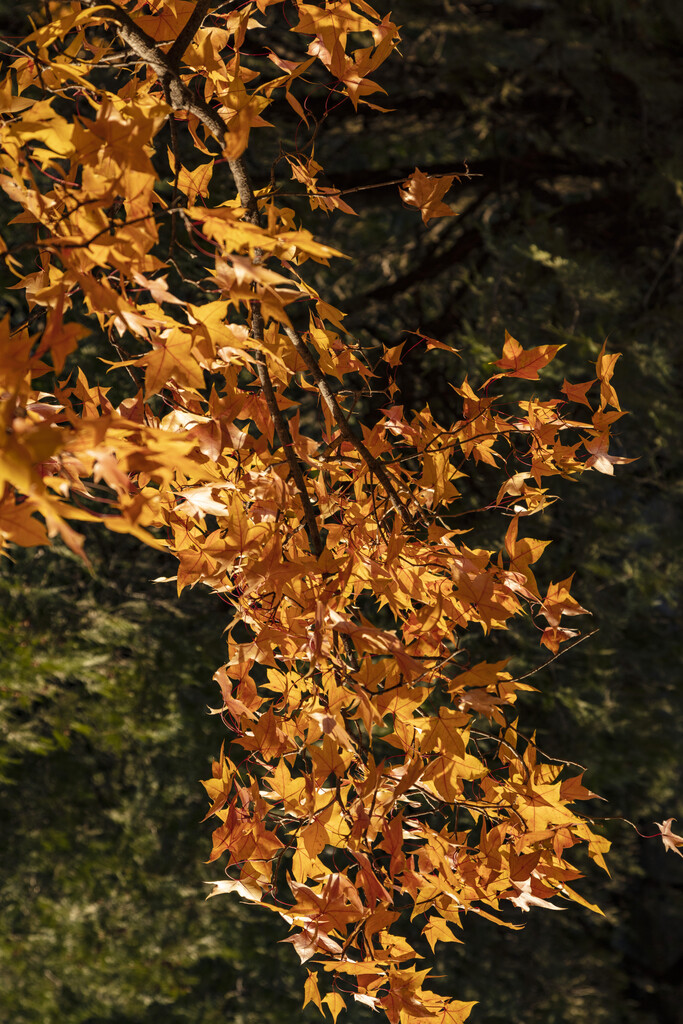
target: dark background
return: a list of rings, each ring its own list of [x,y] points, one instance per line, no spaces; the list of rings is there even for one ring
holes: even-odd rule
[[[587,783],[606,798],[594,813],[627,818],[651,836],[655,821],[678,815],[682,832],[683,674],[681,667],[681,402],[683,197],[683,6],[676,1],[468,2],[397,0],[392,15],[403,28],[402,61],[395,57],[381,72],[389,115],[340,107],[321,125],[315,149],[333,184],[348,190],[401,177],[413,170],[473,172],[452,194],[459,217],[422,224],[417,212],[402,208],[395,185],[347,195],[359,218],[307,219],[320,236],[354,257],[317,276],[326,297],[350,312],[349,326],[367,347],[396,344],[416,328],[458,347],[462,364],[414,349],[397,372],[404,402],[448,419],[451,381],[488,376],[507,329],[524,344],[566,343],[546,380],[587,380],[602,343],[624,353],[615,378],[626,416],[619,424],[617,453],[638,458],[610,480],[595,473],[564,489],[561,501],[534,523],[533,535],[552,537],[543,578],[561,579],[576,568],[575,595],[593,614],[599,633],[533,677],[540,691],[525,702],[524,721],[546,751],[588,765]],[[174,570],[163,557],[116,536],[93,534],[88,543],[93,574],[62,549],[20,552],[0,567],[0,823],[0,1018],[20,1024],[287,1024],[319,1017],[300,1010],[305,973],[272,919],[227,897],[204,904],[201,881],[220,876],[220,865],[205,868],[211,825],[199,825],[206,806],[200,785],[224,737],[222,724],[205,710],[218,702],[211,675],[221,662],[225,606],[199,590],[176,600],[171,589],[148,582]],[[576,907],[559,914],[531,913],[521,934],[468,921],[465,947],[438,946],[436,971],[454,997],[481,1000],[471,1020],[484,1024],[677,1024],[683,1020],[683,862],[617,819],[604,823],[613,844],[610,880],[589,864],[582,892],[605,909],[605,920]],[[267,183],[279,140],[265,131],[249,152],[256,183]],[[523,638],[504,635],[489,650],[513,655],[515,668],[529,669],[544,659]],[[24,31],[26,8],[2,4],[5,43]],[[3,297],[14,320],[24,316],[19,292]]]

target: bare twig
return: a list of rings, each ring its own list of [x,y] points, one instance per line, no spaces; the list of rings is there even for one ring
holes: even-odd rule
[[[410,173],[401,178],[389,180],[369,185],[356,186],[345,189],[338,190],[338,195],[341,196],[364,191],[379,189],[391,186],[404,184],[409,178]],[[459,182],[463,179],[471,179],[475,177],[482,177],[483,175],[479,173],[473,173],[467,169],[462,172],[451,172]],[[429,177],[441,177],[445,176],[450,172],[440,172]],[[311,195],[321,195],[324,193],[318,193],[312,192]],[[466,161],[464,166],[467,168]]]
[[[566,654],[570,650],[599,632],[597,628],[590,632],[579,637],[570,644],[559,651],[552,657],[540,665],[519,677],[513,678],[510,682],[515,683],[520,682],[536,674]]]
[[[674,262],[683,243],[683,230],[678,235],[669,254],[662,264],[644,298],[642,304],[643,309],[647,308],[662,278],[672,263]]]

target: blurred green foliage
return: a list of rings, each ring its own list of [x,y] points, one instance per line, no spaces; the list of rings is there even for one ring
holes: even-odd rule
[[[603,341],[624,354],[616,375],[623,408],[619,452],[639,459],[610,480],[593,474],[564,489],[561,501],[527,528],[533,536],[553,537],[542,576],[559,580],[576,569],[575,594],[594,614],[595,636],[532,677],[540,691],[524,701],[523,720],[549,754],[588,765],[587,783],[607,799],[594,813],[633,820],[650,835],[655,822],[682,812],[683,724],[680,593],[683,571],[680,326],[683,321],[683,142],[681,118],[683,10],[676,2],[518,0],[397,0],[392,11],[404,34],[403,56],[382,69],[388,114],[340,108],[319,125],[315,151],[332,184],[351,191],[400,178],[417,166],[431,173],[471,170],[452,194],[458,217],[424,224],[400,205],[395,184],[345,195],[360,217],[307,218],[307,226],[354,258],[314,275],[324,295],[349,312],[348,327],[368,349],[404,341],[405,331],[419,329],[458,348],[463,365],[408,344],[396,378],[407,407],[430,404],[437,418],[458,415],[449,381],[487,375],[507,329],[525,345],[563,342],[566,346],[540,388],[587,378]],[[0,1015],[21,1024],[145,1022],[263,1024],[300,1021],[302,971],[271,921],[226,898],[202,904],[200,882],[221,872],[201,867],[209,848],[200,778],[225,735],[219,719],[205,714],[215,698],[210,676],[221,660],[225,610],[200,592],[176,598],[149,579],[172,573],[161,557],[114,537],[91,536],[92,575],[63,551],[19,553],[0,581],[2,887],[0,894]],[[579,910],[531,915],[522,934],[468,921],[464,947],[437,947],[437,970],[450,993],[481,1001],[472,1018],[483,1024],[679,1024],[683,995],[683,865],[617,820],[604,825],[614,843],[610,880],[588,865],[582,892],[607,912],[604,920]],[[513,656],[513,668],[527,671],[543,662],[532,637],[514,633],[487,644],[489,657]],[[267,184],[277,146],[265,132],[249,155],[258,184]],[[3,23],[20,33],[19,7],[4,5]],[[496,535],[505,526],[492,516],[477,527]],[[293,144],[294,125],[285,111],[282,133]],[[492,485],[483,474],[475,484],[486,497]],[[323,118],[323,93],[312,112]],[[357,409],[373,415],[370,400]]]
[[[210,826],[200,824],[207,804],[197,779],[208,775],[225,733],[219,719],[206,713],[215,696],[210,676],[223,659],[222,631],[227,621],[225,606],[189,592],[178,601],[171,585],[148,582],[171,568],[163,557],[112,535],[92,534],[88,547],[94,568],[91,574],[67,551],[20,552],[0,580],[0,648],[4,654],[0,694],[0,819],[3,823],[0,866],[0,1019],[25,1024],[40,1022],[216,1022],[228,1019],[244,1024],[280,1019],[272,1013],[273,1001],[293,1019],[300,1005],[300,978],[291,969],[288,946],[272,945],[281,937],[236,902],[204,903],[204,881],[221,876],[220,866],[205,867]],[[258,985],[268,969],[268,991]]]

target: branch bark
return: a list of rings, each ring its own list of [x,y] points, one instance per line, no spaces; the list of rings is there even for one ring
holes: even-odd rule
[[[171,67],[177,70],[184,54],[210,10],[219,5],[212,0],[197,0],[195,7],[180,33],[166,54],[167,61]]]

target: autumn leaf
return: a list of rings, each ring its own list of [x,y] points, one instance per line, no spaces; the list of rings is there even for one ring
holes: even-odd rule
[[[499,379],[504,375],[530,380],[538,380],[539,370],[547,365],[564,345],[546,345],[524,350],[519,342],[506,331],[502,359],[495,361],[493,365],[500,367],[503,372],[492,376],[487,383]]]
[[[585,464],[588,469],[592,468],[599,472],[609,476],[613,475],[615,465],[627,464],[636,460],[618,456],[612,456],[608,454],[609,446],[609,439],[607,433],[602,433],[591,439],[584,440],[584,446],[590,455]]]
[[[179,328],[173,328],[165,338],[160,336],[154,339],[152,352],[138,361],[138,365],[145,365],[145,397],[148,398],[162,390],[171,379],[179,383],[197,387],[203,384],[203,372],[192,355],[193,342],[191,336]]]
[[[670,818],[661,823],[656,823],[659,829],[663,843],[667,852],[670,850],[683,857],[680,847],[683,847],[683,837],[676,835],[672,830],[672,824],[676,819]]]
[[[565,909],[556,905],[549,901],[533,893],[533,888],[531,879],[526,879],[521,882],[512,882],[518,894],[508,898],[509,902],[523,911],[527,912],[533,907],[540,907],[551,910],[558,911]]]
[[[418,207],[420,210],[424,224],[436,217],[449,217],[457,215],[449,206],[442,201],[455,179],[455,175],[444,175],[434,176],[426,174],[416,168],[414,172],[399,189],[401,197],[406,205]]]
[[[436,1020],[441,1024],[463,1024],[470,1016],[472,1010],[478,1001],[469,1001],[447,1000],[444,1005],[443,1009],[437,1015]]]
[[[601,349],[596,365],[596,370],[597,376],[600,382],[600,408],[602,409],[608,404],[614,407],[615,409],[620,410],[619,401],[615,390],[611,383],[616,363],[620,356],[620,353],[608,354],[606,351],[606,340]]]
[[[333,1020],[336,1024],[337,1019],[341,1011],[346,1008],[346,1003],[339,993],[334,991],[324,996],[322,1002],[328,1006],[332,1015]]]
[[[597,381],[596,379],[584,383],[576,384],[572,384],[565,379],[562,386],[562,390],[567,396],[567,400],[585,405],[591,408],[590,403],[586,397],[588,392]]]
[[[213,887],[206,899],[222,894],[235,892],[250,902],[260,902],[263,896],[263,892],[261,888],[248,880],[236,880],[230,879],[204,883]]]
[[[422,933],[428,941],[433,952],[435,948],[436,942],[462,942],[453,933],[444,919],[438,916],[432,916],[424,928]]]
[[[324,1011],[321,1000],[317,979],[317,973],[309,971],[304,988],[304,998],[303,1007],[305,1008],[309,1002],[313,1002],[324,1016]]]
[[[43,523],[33,515],[39,510],[32,501],[28,500],[18,503],[12,494],[6,493],[4,499],[0,503],[0,537],[5,541],[9,541],[24,547],[37,546],[50,543],[46,529]]]

